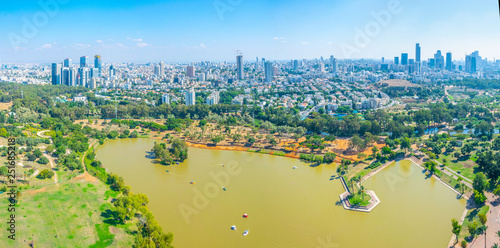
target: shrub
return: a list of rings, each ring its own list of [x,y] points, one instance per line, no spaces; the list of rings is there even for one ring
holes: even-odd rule
[[[54,176],[54,172],[53,171],[48,169],[45,169],[40,172],[40,174],[36,177],[40,179],[52,178]]]

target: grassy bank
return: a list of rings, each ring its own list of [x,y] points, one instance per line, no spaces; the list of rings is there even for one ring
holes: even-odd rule
[[[105,213],[111,210],[110,198],[105,195],[110,188],[98,180],[88,181],[78,179],[56,185],[48,186],[39,190],[23,191],[19,199],[19,203],[16,209],[16,241],[12,241],[5,238],[0,239],[0,247],[27,247],[30,242],[34,242],[35,247],[131,247],[133,243],[133,237],[130,233],[135,229],[135,225],[111,227],[106,223],[109,217]],[[7,209],[7,198],[3,195],[0,202],[0,209]],[[0,218],[3,222],[8,220],[8,211],[0,211]],[[3,234],[7,237],[7,231],[3,228]]]

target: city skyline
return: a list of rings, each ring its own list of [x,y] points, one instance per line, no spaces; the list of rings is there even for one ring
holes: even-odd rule
[[[390,0],[376,3],[365,1],[356,3],[337,1],[318,1],[314,4],[295,1],[274,1],[270,3],[262,1],[191,1],[187,3],[178,1],[149,1],[145,3],[135,3],[128,1],[108,1],[104,3],[93,1],[80,1],[44,0],[39,3],[35,1],[24,3],[6,3],[4,10],[0,15],[0,21],[11,24],[0,28],[5,35],[0,40],[0,63],[47,63],[67,57],[75,60],[83,55],[99,54],[108,62],[129,62],[144,63],[162,61],[169,63],[203,61],[233,61],[235,52],[240,49],[246,58],[265,57],[274,60],[309,59],[332,55],[340,59],[350,59],[367,58],[372,59],[389,58],[408,53],[410,58],[416,58],[414,43],[421,43],[421,58],[431,58],[438,49],[445,53],[452,51],[454,60],[465,61],[465,56],[477,50],[488,59],[500,58],[500,48],[494,44],[500,39],[500,34],[482,28],[498,20],[497,3],[455,1],[453,5],[429,1]],[[128,18],[133,15],[140,18]]]

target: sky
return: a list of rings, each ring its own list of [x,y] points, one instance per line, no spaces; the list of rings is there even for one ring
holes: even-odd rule
[[[71,58],[75,64],[81,56],[101,55],[104,62],[118,63],[122,62],[155,63],[159,61],[181,63],[204,61],[235,61],[237,50],[241,50],[245,61],[255,61],[256,57],[272,60],[311,59],[333,55],[338,59],[381,58],[391,59],[406,51],[411,59],[415,57],[415,43],[421,43],[423,60],[432,57],[438,49],[445,53],[451,51],[455,60],[463,60],[465,55],[477,50],[481,56],[489,59],[500,58],[500,22],[498,2],[491,0],[437,0],[309,0],[142,0],[34,0],[12,1],[3,0],[0,4],[0,63],[42,63],[61,62],[66,58]]]

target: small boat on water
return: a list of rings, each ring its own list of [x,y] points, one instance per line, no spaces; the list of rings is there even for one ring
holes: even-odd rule
[[[170,171],[168,170],[165,171],[168,173],[170,173]]]
[[[223,167],[225,167],[225,165],[223,164],[220,165]]]
[[[232,227],[231,225],[231,230],[236,230],[237,229],[235,225],[233,225]]]
[[[243,236],[247,236],[249,232],[248,230],[245,230],[243,234]]]
[[[228,190],[224,187],[221,188],[225,191],[226,191]]]
[[[294,165],[293,169],[297,169],[296,165],[295,167]]]
[[[179,165],[179,162],[176,162],[177,165]]]
[[[244,218],[248,218],[248,214],[245,213],[243,216]]]
[[[195,184],[195,182],[193,181],[191,181],[190,184]]]

